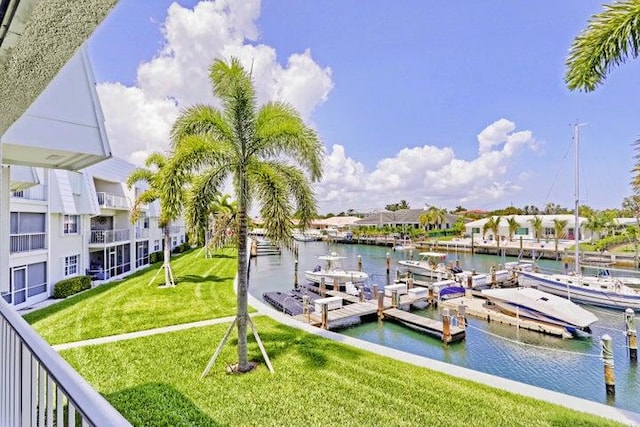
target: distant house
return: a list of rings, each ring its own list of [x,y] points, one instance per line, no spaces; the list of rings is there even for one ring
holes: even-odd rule
[[[536,237],[543,239],[551,239],[555,237],[555,219],[568,221],[563,231],[561,238],[570,240],[574,239],[575,217],[571,214],[559,214],[557,215],[509,215],[501,216],[498,229],[498,235],[507,238],[509,237],[509,228],[507,219],[512,217],[518,222],[519,226],[514,234],[514,238],[522,238],[526,240],[536,239],[535,231],[531,222],[536,216],[542,220],[542,226],[541,235]],[[489,221],[490,217],[465,223],[465,234],[469,236],[473,235],[477,238],[485,238],[493,241],[496,237],[491,230],[487,230],[483,237],[483,229],[485,224]],[[580,239],[588,238],[590,231],[586,230],[585,225],[588,219],[580,217],[579,219]],[[497,216],[492,217],[497,219]]]
[[[420,216],[426,213],[426,209],[405,209],[396,211],[382,211],[370,214],[364,218],[355,222],[356,226],[382,227],[386,226],[393,227],[401,227],[403,226],[417,229],[422,228],[426,230],[437,229],[444,230],[451,229],[458,218],[458,216],[446,213],[444,221],[438,224],[425,224],[424,226],[420,224]]]

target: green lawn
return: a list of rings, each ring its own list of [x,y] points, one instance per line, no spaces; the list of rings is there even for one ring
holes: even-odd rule
[[[254,320],[275,369],[272,376],[263,363],[252,373],[241,375],[227,375],[224,366],[236,360],[234,342],[228,343],[210,374],[202,382],[198,378],[229,325],[220,325],[65,351],[61,354],[128,419],[136,426],[220,426],[224,425],[361,426],[577,426],[604,426],[617,424],[528,398],[522,397],[393,360],[318,337],[277,323],[266,317],[259,317]],[[251,338],[250,358],[260,360],[260,352]]]
[[[84,293],[66,299],[59,303],[41,310],[25,315],[25,319],[51,344],[56,344],[155,328],[165,326],[233,315],[236,307],[236,296],[232,287],[237,268],[236,249],[224,249],[208,260],[196,249],[171,259],[177,287],[171,288],[158,288],[163,282],[163,271],[158,276],[153,285],[148,284],[160,267],[160,263],[134,274],[125,280],[100,286]]]

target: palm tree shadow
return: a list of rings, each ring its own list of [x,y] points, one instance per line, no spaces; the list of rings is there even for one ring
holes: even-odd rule
[[[196,283],[202,283],[209,282],[213,283],[228,282],[234,278],[230,277],[206,276],[206,277],[195,275],[187,274],[189,275],[180,275],[176,277],[176,281],[181,284]]]
[[[159,383],[148,383],[105,395],[107,400],[133,425],[172,426],[209,426],[213,427],[222,425],[213,420],[184,395],[169,384]]]

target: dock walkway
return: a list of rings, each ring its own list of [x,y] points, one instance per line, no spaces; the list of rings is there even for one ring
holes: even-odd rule
[[[402,310],[395,308],[390,308],[383,312],[385,317],[399,322],[411,328],[419,330],[428,334],[442,339],[445,333],[444,329],[445,329],[443,322],[421,316]],[[455,326],[449,326],[450,342],[459,341],[465,338],[465,329]]]

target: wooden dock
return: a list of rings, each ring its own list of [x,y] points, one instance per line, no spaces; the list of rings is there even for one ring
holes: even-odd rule
[[[421,316],[402,310],[394,308],[390,308],[383,312],[385,317],[399,322],[413,329],[416,329],[429,335],[435,336],[442,339],[445,334],[443,322]],[[465,338],[465,329],[455,326],[449,326],[449,332],[450,338],[447,342],[452,342],[459,341]]]
[[[570,339],[571,335],[562,327],[527,319],[517,318],[501,312],[488,305],[486,299],[474,297],[462,297],[439,302],[442,307],[446,307],[455,312],[461,304],[465,306],[465,310],[467,315],[489,321],[496,322],[529,330]]]

